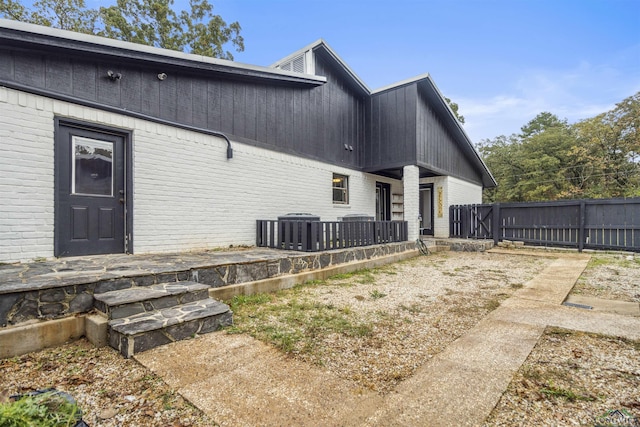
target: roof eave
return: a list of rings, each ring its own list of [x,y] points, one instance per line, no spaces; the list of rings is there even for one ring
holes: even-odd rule
[[[193,54],[96,36],[5,19],[0,19],[0,33],[4,39],[13,39],[19,42],[27,42],[45,44],[44,40],[51,41],[55,45],[73,44],[74,49],[80,51],[93,52],[97,50],[108,50],[109,54],[116,56],[122,56],[154,62],[165,63],[170,62],[189,67],[216,71],[234,75],[319,85],[326,83],[326,78],[322,76],[308,75],[277,69],[241,63],[233,61]]]
[[[497,182],[474,146],[465,130],[449,105],[445,100],[444,96],[436,85],[431,76],[427,74],[425,78],[415,81],[424,81],[428,83],[430,89],[436,94],[442,106],[448,113],[449,118],[455,125],[456,130],[461,138],[467,146],[469,152],[473,154],[475,162],[481,167],[483,174],[483,186],[486,188],[492,188],[497,186]]]

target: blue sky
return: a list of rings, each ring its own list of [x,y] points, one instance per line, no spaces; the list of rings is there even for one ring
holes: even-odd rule
[[[431,74],[442,93],[457,102],[466,120],[465,129],[473,141],[514,133],[540,112],[548,111],[574,122],[611,109],[616,103],[640,90],[640,0],[432,0],[428,1],[408,0],[211,0],[216,10],[227,22],[239,21],[245,41],[245,51],[234,55],[236,61],[258,65],[268,65],[322,37],[370,88],[375,89],[427,72]],[[179,9],[188,3],[184,0],[176,0]]]
[[[320,38],[324,39],[372,90],[429,72],[443,94],[458,103],[466,120],[465,129],[473,142],[519,132],[520,128],[540,112],[549,111],[572,123],[609,110],[618,102],[640,91],[640,0],[297,0],[211,0],[215,12],[228,22],[239,21],[245,42],[245,52],[234,53],[237,62],[267,66]],[[116,0],[86,0],[89,7],[114,4]],[[175,0],[175,9],[187,9],[189,0]]]

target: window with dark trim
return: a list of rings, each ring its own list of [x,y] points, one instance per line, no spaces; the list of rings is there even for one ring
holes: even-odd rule
[[[348,193],[348,176],[337,174],[333,174],[332,184],[333,196],[333,204],[349,204]]]

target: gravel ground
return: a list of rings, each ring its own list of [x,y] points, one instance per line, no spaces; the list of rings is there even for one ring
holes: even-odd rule
[[[293,351],[297,358],[325,367],[337,376],[355,381],[364,387],[384,394],[389,392],[401,381],[409,376],[430,358],[473,327],[476,323],[529,280],[551,260],[483,253],[459,253],[451,252],[417,258],[362,274],[333,279],[304,289],[303,294],[294,297],[318,302],[348,313],[355,321],[373,328],[372,334],[362,337],[339,334],[332,334],[313,342],[313,352]],[[273,303],[286,304],[290,295],[286,293]],[[262,322],[261,318],[250,318],[246,321]]]
[[[513,379],[500,401],[483,426],[594,426],[598,417],[612,410],[624,410],[640,420],[640,342],[549,328],[546,332]]]
[[[586,271],[577,282],[571,294],[585,296],[596,297],[602,299],[615,300],[631,302],[640,302],[640,256],[612,254],[598,254],[593,256]]]
[[[324,304],[332,304],[373,325],[374,333],[364,338],[347,337],[337,334],[323,339],[321,350],[311,353],[291,353],[298,359],[322,365],[338,375],[385,394],[427,360],[469,329],[547,265],[551,260],[533,257],[480,253],[443,253],[391,265],[368,273],[333,279],[322,285],[305,287],[303,291],[306,296]],[[576,425],[609,409],[626,408],[636,414],[640,413],[638,343],[561,331],[549,331],[533,352],[485,425]],[[108,426],[210,426],[216,424],[174,392],[160,379],[133,360],[126,360],[109,348],[96,349],[83,340],[74,343],[11,359],[0,360],[0,398],[38,388],[55,387],[73,394],[85,413],[84,418],[91,427]],[[627,282],[638,283],[638,272],[633,265]],[[559,397],[567,389],[580,397],[572,400]],[[583,383],[573,377],[579,374],[592,379]],[[593,265],[593,271],[608,268],[606,264]]]
[[[507,390],[486,422],[484,426],[575,426],[595,425],[597,419],[612,410],[625,411],[640,425],[640,341],[631,341],[552,328],[548,329],[513,379]],[[627,255],[599,253],[593,256],[587,268],[572,290],[571,294],[618,301],[640,302],[640,258]],[[600,424],[605,425],[627,425],[618,420],[618,424]]]

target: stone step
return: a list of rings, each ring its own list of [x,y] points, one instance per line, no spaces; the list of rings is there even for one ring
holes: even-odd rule
[[[194,337],[198,334],[203,334],[214,331],[222,327],[232,325],[232,312],[227,305],[210,298],[183,304],[173,307],[134,315],[109,321],[109,345],[119,351],[123,356],[128,358],[138,353],[169,343]]]
[[[97,294],[94,294],[94,306],[111,320],[176,306],[182,304],[205,299],[209,297],[208,290],[208,285],[188,281],[180,282],[163,283],[149,286],[139,286]]]

